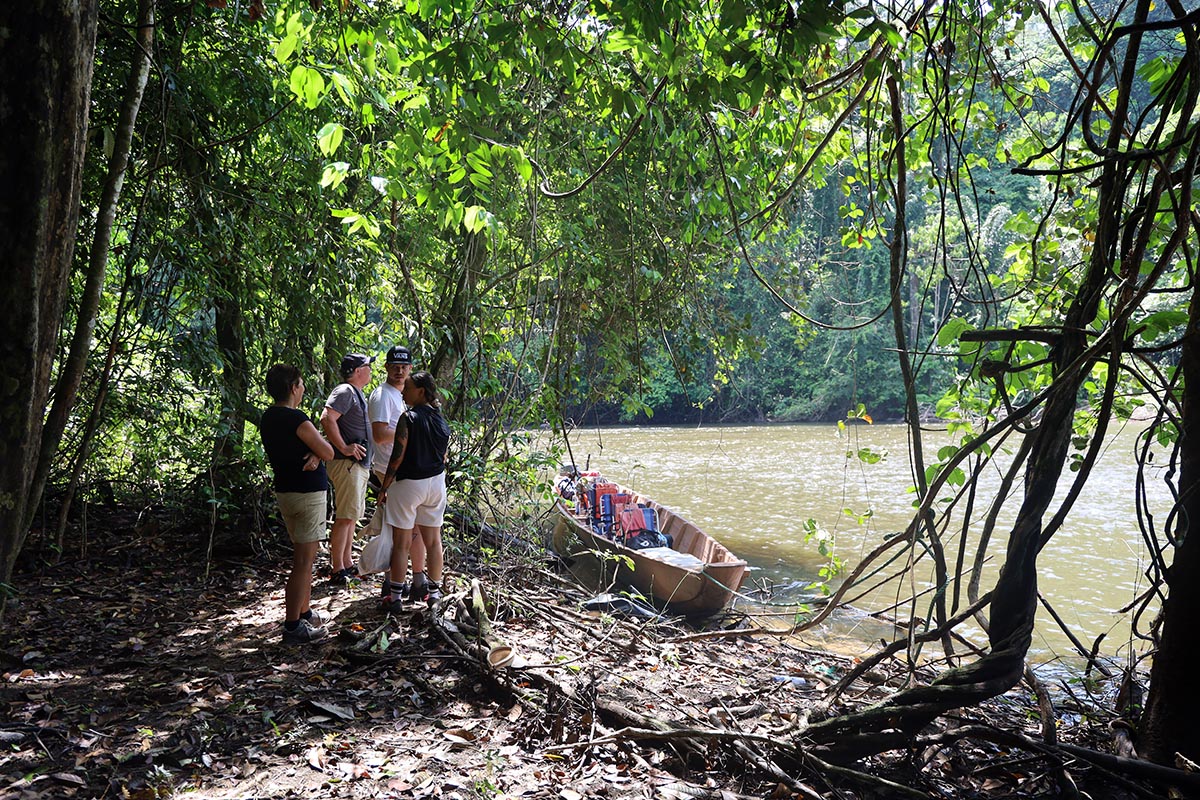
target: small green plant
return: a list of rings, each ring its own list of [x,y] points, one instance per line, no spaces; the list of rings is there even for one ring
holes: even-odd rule
[[[476,779],[472,785],[472,792],[475,797],[482,798],[491,798],[499,795],[499,788],[489,779]]]
[[[631,557],[621,554],[598,550],[589,551],[598,558],[606,566],[610,566],[618,568],[623,566],[631,571],[635,569],[635,565]]]
[[[483,752],[484,764],[483,776],[475,779],[472,785],[473,794],[479,798],[492,798],[501,794],[499,787],[495,784],[495,777],[503,763],[498,751],[490,749]]]
[[[801,604],[794,613],[793,620],[793,624],[798,626],[806,622],[812,613],[812,607],[807,604]],[[827,592],[828,588],[827,585],[819,584]]]
[[[804,522],[803,527],[806,543],[816,542],[818,552],[826,559],[826,563],[819,568],[818,575],[824,583],[814,584],[814,588],[820,588],[823,593],[828,594],[829,590],[828,582],[834,579],[844,571],[845,564],[842,558],[836,554],[835,547],[836,542],[834,536],[819,525],[815,519],[810,518]]]
[[[175,797],[175,779],[173,774],[166,768],[158,763],[151,767],[146,776],[147,787],[153,792],[153,797],[163,799]]]

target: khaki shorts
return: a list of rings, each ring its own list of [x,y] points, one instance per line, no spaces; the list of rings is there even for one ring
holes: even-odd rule
[[[276,492],[277,503],[291,540],[294,544],[317,542],[327,537],[326,525],[327,517],[327,492],[323,490],[314,492]]]
[[[437,527],[443,524],[447,498],[444,472],[432,477],[423,479],[398,479],[388,488],[387,501],[384,507],[384,520],[387,524],[400,529],[412,529],[417,525],[432,527]]]
[[[364,516],[366,504],[365,497],[369,474],[367,468],[350,459],[336,459],[327,463],[327,473],[334,490],[335,519],[350,519],[356,522]]]

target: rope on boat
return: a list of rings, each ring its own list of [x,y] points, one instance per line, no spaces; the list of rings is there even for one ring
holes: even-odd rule
[[[786,608],[798,610],[800,606],[812,604],[819,604],[826,598],[817,598],[807,601],[793,602],[789,603],[775,602],[754,598],[727,586],[708,573],[706,568],[701,573],[705,578],[729,592],[732,596],[750,603],[769,608]]]

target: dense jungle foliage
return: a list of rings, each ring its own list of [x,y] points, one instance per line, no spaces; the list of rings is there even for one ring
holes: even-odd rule
[[[686,8],[597,10],[594,30],[575,8],[529,7],[515,15],[472,5],[241,4],[159,3],[155,65],[134,133],[134,157],[112,241],[113,261],[102,294],[79,420],[68,427],[56,484],[76,470],[85,488],[119,477],[179,484],[217,464],[251,457],[241,484],[262,463],[251,424],[262,404],[261,374],[275,360],[296,361],[312,376],[308,400],[318,409],[341,353],[406,342],[452,386],[458,418],[496,426],[471,448],[478,461],[499,441],[497,432],[563,418],[589,422],[835,420],[862,404],[877,420],[903,417],[905,391],[887,326],[865,324],[889,307],[888,255],[876,212],[872,131],[881,98],[864,98],[860,123],[826,131],[818,121],[851,87],[788,100],[784,82],[803,68],[792,59],[815,45],[818,58],[865,47],[894,24],[863,10],[848,17],[816,3],[776,38],[759,39],[758,25],[775,30],[770,8],[733,4],[722,15],[728,38],[682,27],[673,53],[657,52],[671,26],[687,22]],[[1018,221],[1037,207],[1046,185],[1003,169],[1005,102],[991,99],[960,141],[923,144],[926,184],[909,202],[912,274],[903,288],[909,334],[926,339],[956,312],[954,306],[967,266],[983,258],[991,275],[1003,276]],[[98,206],[129,64],[131,4],[105,4],[99,35],[84,207]],[[1035,88],[1064,67],[1042,24],[1006,32],[1023,54],[1014,64]],[[961,368],[953,350],[930,348],[914,378],[922,413],[928,415]],[[744,255],[731,246],[730,216],[759,192],[775,191],[771,217]],[[820,146],[815,163],[786,191],[773,188],[808,141]],[[1029,102],[1042,129],[1053,129],[1066,103],[1048,93]],[[937,174],[949,150],[974,169],[960,189]],[[573,186],[611,152],[613,164],[560,200],[546,189]],[[765,281],[818,325],[792,315],[762,288]],[[839,20],[862,44],[832,38]],[[945,221],[950,201],[972,222]],[[665,74],[650,98],[646,70]],[[796,101],[806,121],[792,129]]]
[[[21,262],[7,310],[62,295],[63,314],[7,315],[17,345],[1,351],[11,374],[33,374],[31,400],[7,385],[11,437],[1,499],[17,519],[0,537],[6,579],[36,517],[31,544],[62,551],[73,497],[180,501],[207,510],[212,530],[245,531],[269,494],[256,432],[265,368],[278,360],[302,367],[310,412],[320,409],[341,354],[407,343],[448,393],[457,502],[475,510],[498,484],[533,492],[559,452],[523,447],[522,432],[546,426],[554,438],[577,422],[903,419],[912,424],[915,513],[911,528],[862,560],[849,584],[885,552],[906,543],[937,595],[924,605],[912,599],[908,637],[940,642],[948,663],[962,663],[950,630],[969,617],[989,630],[986,654],[857,718],[824,720],[808,735],[850,750],[897,747],[939,713],[1001,693],[1021,679],[1037,595],[1037,554],[1064,521],[1112,420],[1145,408],[1152,422],[1139,455],[1160,464],[1178,504],[1142,514],[1148,592],[1131,600],[1140,636],[1160,647],[1143,729],[1150,758],[1200,757],[1200,737],[1179,714],[1200,704],[1185,670],[1200,654],[1182,633],[1200,607],[1199,556],[1187,520],[1200,517],[1200,449],[1192,446],[1200,356],[1187,332],[1200,322],[1192,184],[1200,156],[1200,14],[1179,3],[848,3],[841,0],[494,4],[477,0],[109,0],[66,10],[47,1],[5,12],[54,32],[55,12],[96,29],[94,70],[69,47],[54,63],[86,86],[88,117],[75,262],[59,265],[51,251]],[[992,534],[1006,533],[1005,567],[993,588],[978,584]],[[916,422],[936,416],[959,444],[925,453]],[[1000,475],[995,496],[977,495],[982,474]],[[14,143],[4,166],[17,176],[24,152]],[[34,453],[32,479],[11,465]],[[6,221],[5,240],[20,244],[22,227]],[[1143,511],[1142,484],[1126,500]]]

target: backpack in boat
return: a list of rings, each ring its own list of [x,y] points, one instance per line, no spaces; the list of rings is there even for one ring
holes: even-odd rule
[[[632,537],[625,542],[626,547],[636,550],[640,550],[652,548],[663,547],[671,548],[673,544],[672,538],[670,536],[657,531],[644,530]]]

